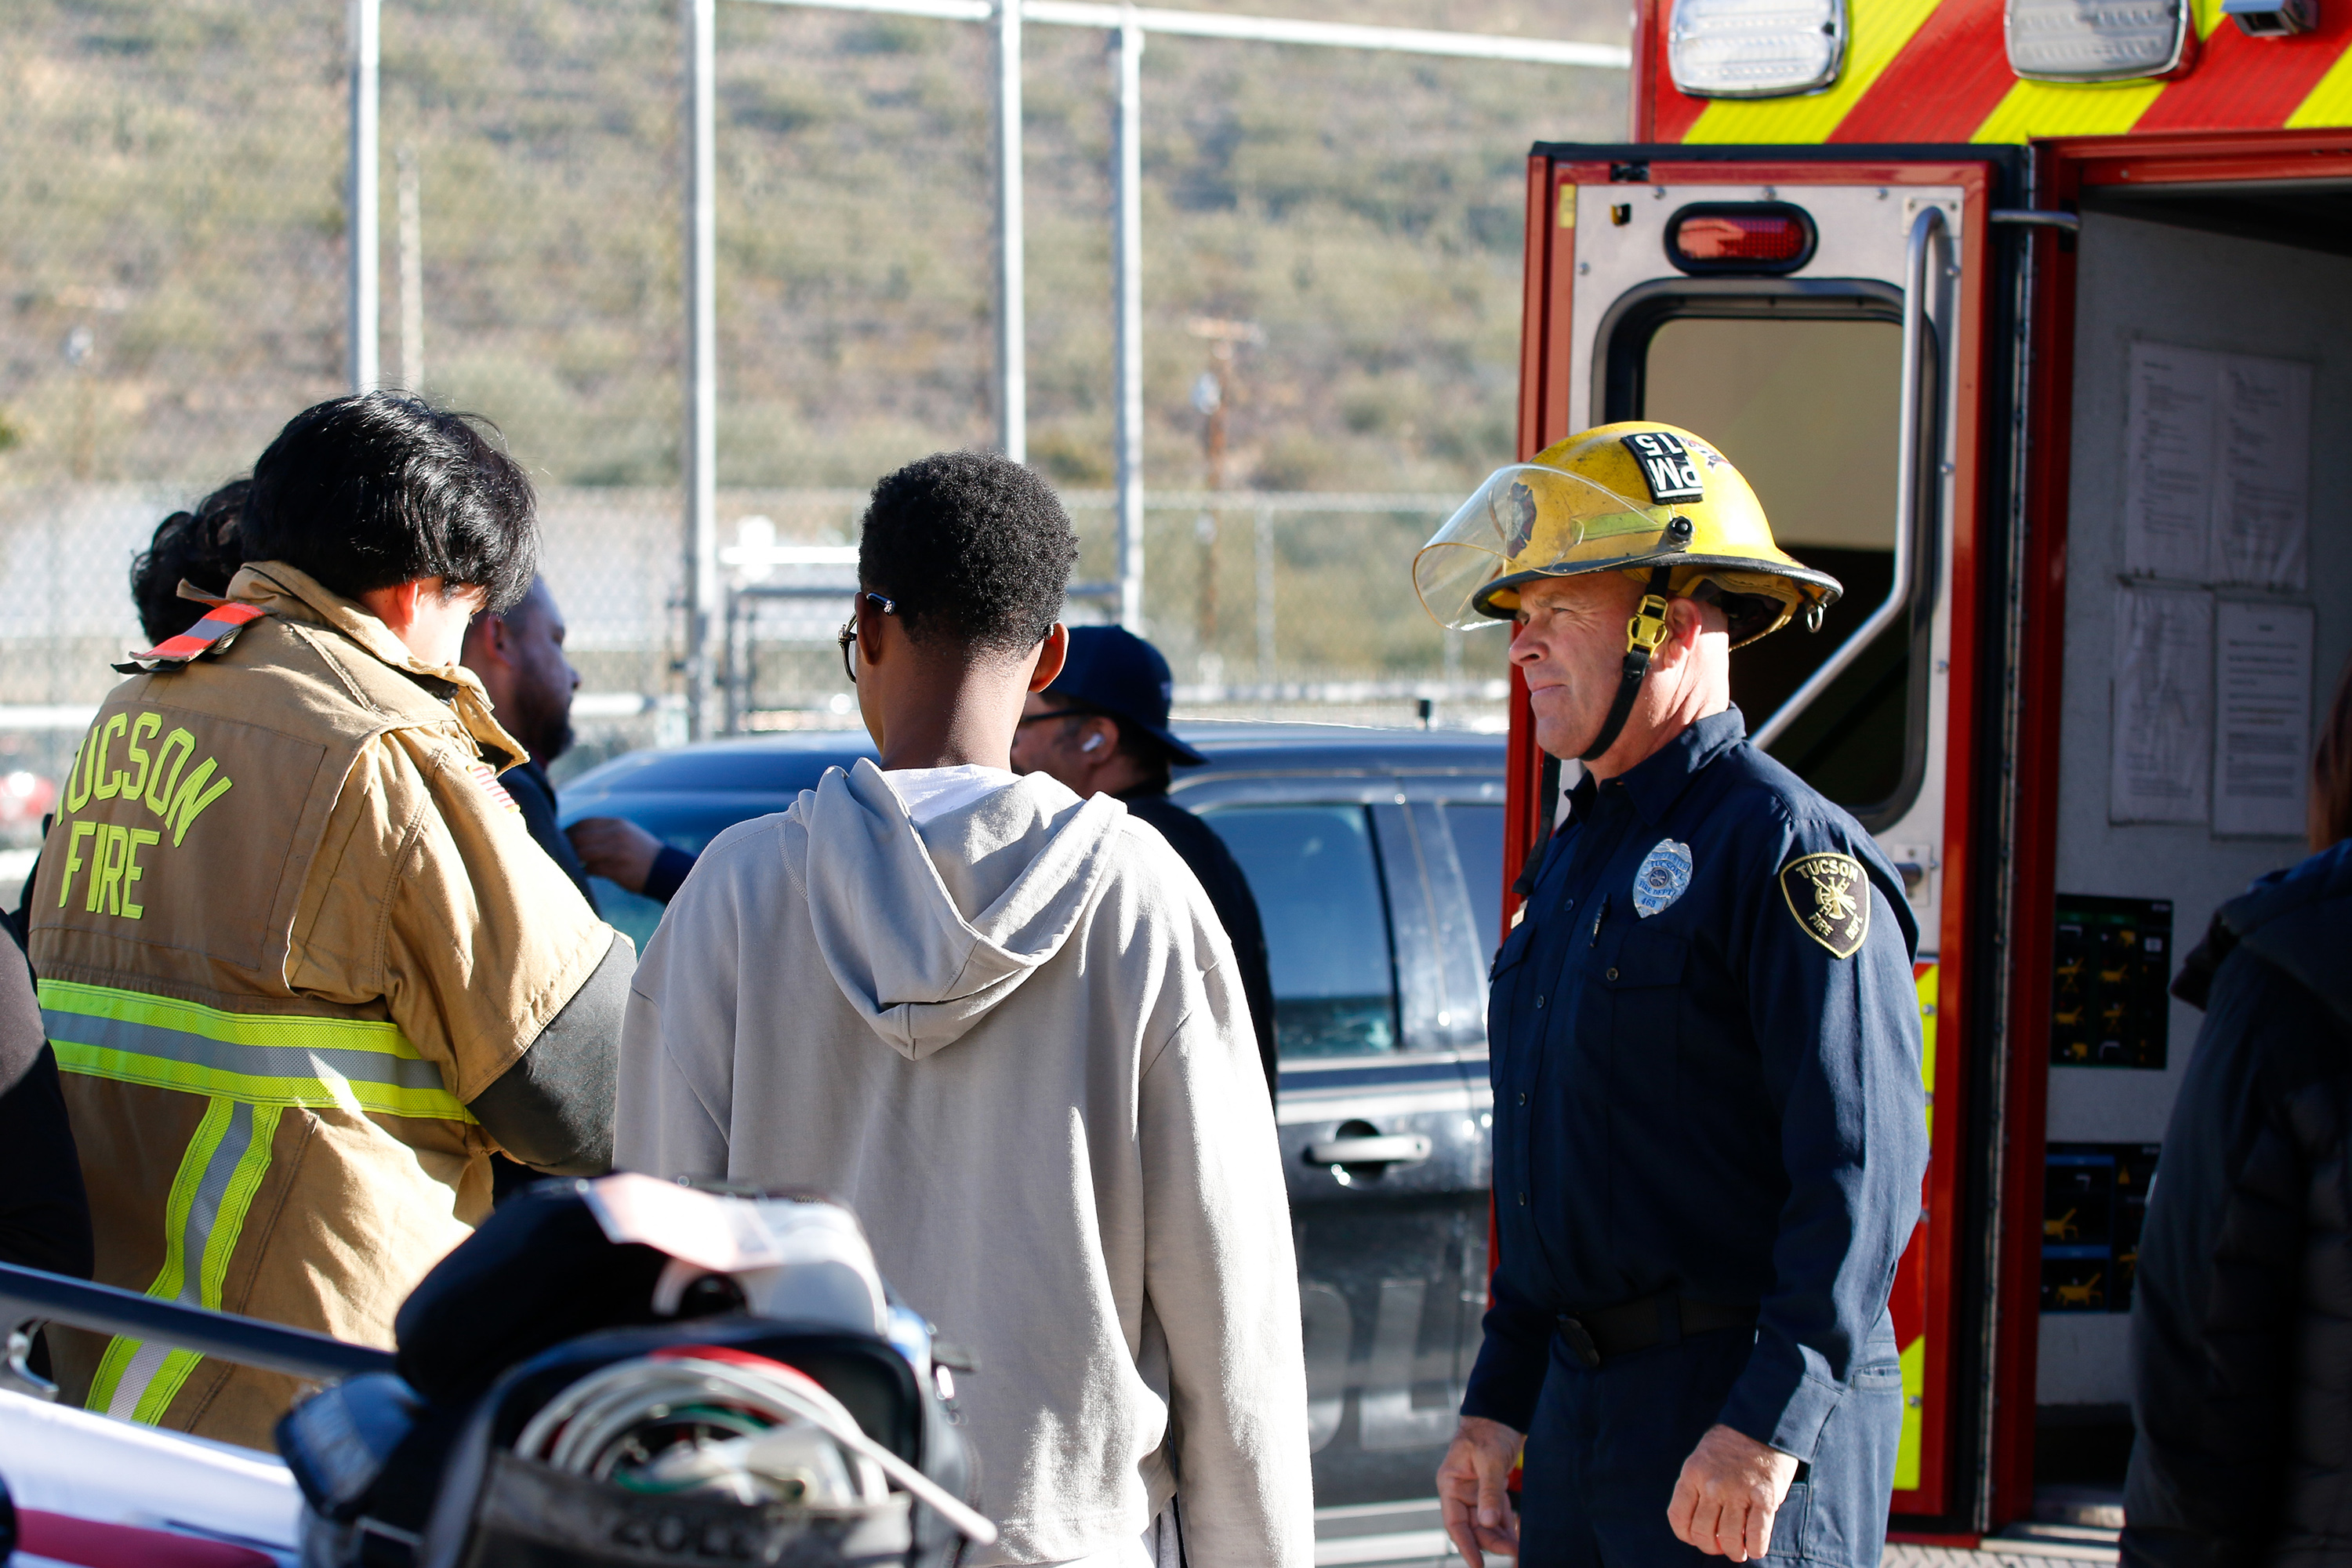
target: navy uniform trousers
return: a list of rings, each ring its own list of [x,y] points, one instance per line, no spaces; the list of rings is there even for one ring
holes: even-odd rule
[[[1520,1539],[1527,1568],[1644,1568],[1704,1560],[1672,1535],[1665,1515],[1681,1468],[1706,1432],[1718,1423],[1801,1462],[1772,1535],[1770,1561],[1878,1568],[1905,1406],[1888,1301],[1898,1259],[1916,1227],[1927,1155],[1913,919],[1897,873],[1854,820],[1751,745],[1737,709],[1702,720],[1615,781],[1580,783],[1493,971],[1489,1012],[1497,1249],[1485,1340],[1462,1408],[1527,1434]],[[1611,1357],[1589,1366],[1560,1331],[1564,1317],[1606,1323]],[[1654,1304],[1654,1327],[1628,1330],[1625,1308]]]
[[[1672,1563],[1722,1563],[1674,1537],[1664,1509],[1685,1460],[1717,1417],[1752,1349],[1752,1332],[1724,1329],[1624,1355],[1590,1370],[1557,1339],[1527,1446],[1520,1502],[1521,1568],[1618,1568]],[[1801,1466],[1775,1522],[1767,1563],[1836,1564],[1841,1568],[1875,1568],[1881,1558],[1903,1415],[1901,1374],[1890,1321],[1853,1371],[1851,1389],[1822,1426],[1812,1462]]]

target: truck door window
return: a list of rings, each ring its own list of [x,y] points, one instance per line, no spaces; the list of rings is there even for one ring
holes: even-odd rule
[[[1370,815],[1359,805],[1234,805],[1204,811],[1242,868],[1256,900],[1267,942],[1279,1055],[1286,1059],[1390,1053],[1399,1048],[1398,998],[1386,904]]]
[[[1654,418],[1691,429],[1719,447],[1754,487],[1783,549],[1839,579],[1845,592],[1815,635],[1795,624],[1731,656],[1733,696],[1752,728],[1762,723],[1887,595],[1895,530],[1901,328],[1893,319],[1813,319],[1749,312],[1731,315],[1650,313],[1626,321],[1620,331],[1650,332],[1638,374],[1619,382],[1638,404],[1611,416]],[[1774,756],[1866,821],[1899,811],[1926,716],[1912,680],[1910,628],[1898,621],[1771,746]]]

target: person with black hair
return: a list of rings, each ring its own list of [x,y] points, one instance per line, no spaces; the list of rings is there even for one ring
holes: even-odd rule
[[[10,964],[0,952],[0,1260],[87,1279],[94,1267],[89,1205],[53,1049],[46,1038],[29,966]],[[210,493],[191,510],[175,511],[158,523],[148,548],[136,554],[129,575],[131,596],[151,645],[184,631],[205,613],[205,603],[179,595],[181,582],[215,596],[224,592],[240,560],[235,523],[250,481],[238,479]],[[22,958],[38,864],[26,878],[16,910],[0,919]],[[36,1371],[46,1371],[45,1346]]]
[[[465,636],[461,662],[478,678],[502,727],[518,739],[530,754],[501,776],[501,784],[517,805],[529,834],[601,916],[586,868],[560,825],[556,789],[546,767],[567,752],[575,739],[569,711],[581,678],[563,650],[569,628],[542,576],[518,604],[503,611],[485,610],[475,616]],[[538,1180],[537,1172],[502,1153],[492,1158],[494,1199],[500,1205]]]
[[[587,868],[559,825],[556,792],[546,767],[569,750],[575,737],[569,714],[581,678],[563,650],[568,626],[543,578],[536,580],[519,604],[504,611],[486,610],[476,616],[466,635],[461,662],[478,678],[502,726],[522,742],[529,755],[501,778],[533,838],[595,908]]]
[[[220,487],[199,501],[192,510],[174,511],[157,525],[147,549],[135,555],[130,573],[130,589],[142,628],[151,647],[186,630],[205,615],[205,602],[181,594],[183,584],[215,599],[223,596],[244,559],[237,526],[238,514],[252,486],[249,479],[238,479]]]
[[[384,1346],[406,1290],[488,1210],[491,1153],[502,1150],[543,1173],[593,1173],[609,1167],[612,1068],[633,953],[532,842],[496,773],[526,758],[457,655],[470,617],[515,604],[533,580],[538,551],[534,496],[524,472],[468,417],[380,392],[324,402],[294,417],[260,458],[237,515],[244,563],[200,621],[134,657],[80,744],[46,842],[31,906],[30,951],[89,1195],[100,1282]],[[110,1414],[266,1449],[299,1380],[123,1338],[60,1331],[53,1339],[66,1396]]]
[[[978,1506],[1001,1527],[992,1563],[1304,1568],[1312,1559],[1311,1480],[1297,1287],[1278,1147],[1232,948],[1201,886],[1164,841],[1108,795],[1082,800],[1049,775],[1009,770],[1024,696],[1052,683],[1067,641],[1057,617],[1077,544],[1060,502],[1035,472],[993,454],[960,451],[922,459],[881,479],[865,516],[853,617],[840,633],[878,760],[830,771],[787,812],[730,827],[707,847],[649,945],[630,997],[616,1105],[616,1155],[623,1167],[660,1175],[833,1193],[867,1225],[882,1272],[977,1356],[982,1371],[957,1389],[982,1476]]]
[[[185,630],[206,614],[206,601],[182,595],[182,584],[215,599],[224,595],[242,559],[236,520],[251,481],[240,478],[223,486],[201,500],[192,510],[174,511],[157,524],[148,547],[134,556],[128,579],[131,594],[143,632],[152,647]],[[1,917],[21,947],[26,940],[31,891],[38,874],[37,862],[25,879],[15,910]],[[53,816],[43,820],[45,837]]]
[[[1016,773],[1045,772],[1081,796],[1109,794],[1163,837],[1200,880],[1234,951],[1269,1094],[1278,1093],[1278,1063],[1267,949],[1257,905],[1243,871],[1215,831],[1170,797],[1172,765],[1202,766],[1207,760],[1168,728],[1174,683],[1166,658],[1149,642],[1118,626],[1081,626],[1069,631],[1069,650],[1061,672],[1045,690],[1029,694],[1013,743],[1012,759]]]

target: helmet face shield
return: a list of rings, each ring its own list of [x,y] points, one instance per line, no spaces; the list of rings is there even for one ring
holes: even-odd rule
[[[1422,549],[1414,561],[1414,584],[1427,613],[1448,629],[1469,630],[1509,618],[1489,605],[1490,586],[1502,578],[1536,574],[1566,575],[1606,568],[1617,563],[1653,553],[1675,508],[1625,497],[1578,475],[1543,465],[1516,464],[1496,470]]]

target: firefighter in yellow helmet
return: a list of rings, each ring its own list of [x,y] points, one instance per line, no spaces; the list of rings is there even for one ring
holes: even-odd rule
[[[1449,629],[1470,630],[1518,616],[1523,586],[1542,579],[1618,572],[1644,588],[1627,637],[1621,680],[1603,725],[1579,759],[1596,761],[1617,738],[1664,630],[1667,602],[1679,595],[1723,612],[1728,649],[1754,641],[1802,615],[1812,626],[1842,594],[1836,579],[1804,565],[1777,547],[1761,506],[1740,473],[1707,442],[1671,426],[1636,422],[1601,426],[1559,442],[1528,462],[1497,469],[1424,547],[1415,562],[1415,586],[1430,614]]]
[[[1897,1261],[1915,1226],[1927,1158],[1919,1016],[1910,974],[1917,931],[1899,876],[1854,819],[1750,743],[1729,694],[1729,649],[1832,605],[1839,585],[1777,548],[1757,497],[1721,452],[1686,430],[1640,421],[1587,431],[1492,476],[1420,553],[1415,582],[1433,615],[1451,626],[1511,623],[1510,658],[1528,686],[1539,746],[1585,763],[1493,970],[1489,1010],[1497,1249],[1483,1344],[1438,1480],[1447,1529],[1471,1568],[1496,1552],[1527,1567],[1762,1558],[1876,1568],[1904,1415],[1901,1373],[1887,1305]],[[1523,1448],[1526,1480],[1515,1519],[1503,1483]]]

